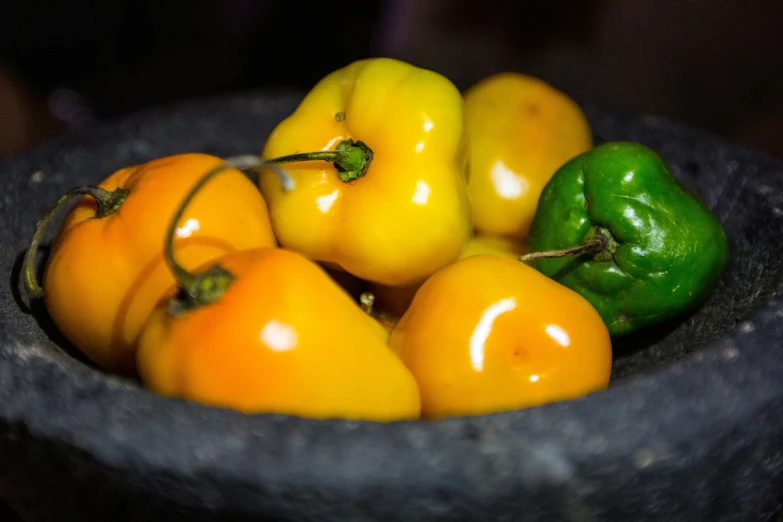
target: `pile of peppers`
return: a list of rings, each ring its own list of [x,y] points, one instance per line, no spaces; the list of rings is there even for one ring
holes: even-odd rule
[[[657,153],[638,143],[616,142],[594,146],[585,114],[570,98],[538,79],[511,72],[486,78],[463,94],[446,77],[395,59],[360,60],[324,77],[271,133],[256,157],[222,158],[196,152],[160,158],[116,171],[97,186],[78,187],[63,195],[40,219],[25,256],[22,279],[30,300],[39,299],[64,336],[100,369],[133,378],[159,394],[252,413],[279,413],[307,417],[387,421],[490,413],[576,398],[609,386],[613,338],[686,313],[702,304],[718,283],[728,257],[727,238],[715,217],[677,182]],[[49,222],[76,197],[51,247],[40,284],[36,256]]]

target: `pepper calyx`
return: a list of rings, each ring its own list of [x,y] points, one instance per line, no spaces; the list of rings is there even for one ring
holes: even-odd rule
[[[112,191],[104,191],[98,196],[92,194],[97,204],[95,218],[104,218],[111,215],[117,211],[130,193],[131,192],[127,189],[119,187]]]
[[[585,237],[585,241],[589,241],[594,238],[599,238],[599,240],[603,242],[601,249],[594,253],[593,259],[598,262],[609,262],[613,261],[616,250],[619,245],[611,233],[607,228],[599,226],[593,226]]]
[[[43,298],[44,293],[36,273],[36,258],[40,243],[43,239],[47,225],[63,206],[75,197],[90,196],[96,201],[96,211],[94,219],[100,219],[109,216],[118,210],[131,191],[127,189],[117,187],[114,191],[108,191],[98,186],[81,186],[70,190],[61,196],[44,214],[39,220],[24,257],[22,268],[22,277],[25,290],[30,300]]]
[[[340,142],[334,150],[328,150],[293,154],[265,160],[270,164],[281,164],[314,161],[324,161],[331,162],[336,168],[338,177],[342,182],[346,183],[362,177],[366,174],[375,154],[364,142],[348,139]]]
[[[342,182],[347,183],[353,180],[361,178],[366,174],[373,159],[374,153],[366,144],[361,141],[354,141],[350,139],[339,142],[335,149],[339,154],[333,164],[337,168],[339,178]]]
[[[194,274],[186,286],[182,286],[177,294],[169,303],[169,313],[176,317],[196,308],[212,303],[219,299],[226,291],[234,280],[233,274],[218,264],[199,274]]]

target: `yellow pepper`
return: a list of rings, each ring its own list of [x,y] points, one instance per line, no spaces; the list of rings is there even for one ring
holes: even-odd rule
[[[289,163],[286,169],[294,181],[293,190],[284,190],[275,176],[266,170],[260,174],[260,188],[269,206],[272,224],[281,245],[314,260],[337,266],[360,278],[398,287],[417,283],[457,259],[472,233],[471,211],[464,175],[464,114],[462,97],[454,85],[441,75],[392,59],[361,60],[326,76],[309,92],[294,113],[274,128],[263,149],[261,158],[273,163]]]
[[[465,92],[467,130],[469,141],[469,190],[473,205],[473,218],[477,232],[513,237],[518,240],[525,239],[535,213],[541,191],[557,169],[570,159],[592,147],[592,139],[588,122],[578,105],[567,96],[538,79],[515,73],[502,73],[485,79]]]

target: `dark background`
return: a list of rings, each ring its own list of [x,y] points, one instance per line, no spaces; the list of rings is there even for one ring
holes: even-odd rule
[[[20,0],[0,9],[0,158],[70,130],[88,128],[98,119],[115,118],[146,107],[194,97],[262,88],[310,88],[322,76],[358,58],[383,55],[399,58],[445,74],[463,90],[485,75],[511,69],[543,78],[579,101],[669,116],[783,158],[783,0],[569,0],[548,2],[473,0],[333,0],[329,2],[294,0],[85,0],[51,1]]]

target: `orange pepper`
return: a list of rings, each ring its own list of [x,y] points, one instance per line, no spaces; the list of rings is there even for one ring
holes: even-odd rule
[[[97,187],[80,187],[63,196],[40,223],[32,246],[28,251],[25,284],[32,298],[43,296],[47,310],[63,334],[95,363],[105,369],[127,374],[135,373],[135,350],[139,332],[156,304],[174,283],[174,279],[164,264],[163,249],[170,218],[193,183],[208,170],[223,163],[223,159],[203,154],[182,154],[154,160],[144,164],[121,169],[108,177]],[[176,251],[185,267],[194,267],[236,250],[276,245],[264,199],[251,181],[238,170],[232,169],[217,182],[201,193],[190,208],[177,232]],[[34,277],[32,266],[40,236],[49,218],[69,199],[84,194],[92,196],[82,198],[66,217],[49,256],[41,289]]]
[[[280,249],[257,249],[228,254],[194,274],[181,267],[170,250],[167,259],[182,289],[174,298],[163,300],[152,314],[140,337],[138,355],[139,374],[147,387],[162,395],[183,397],[206,404],[233,408],[250,413],[279,413],[318,418],[344,418],[383,421],[418,418],[420,411],[420,399],[417,385],[411,374],[386,344],[387,334],[383,327],[362,311],[348,294],[333,281],[319,266],[296,253]],[[181,222],[178,214],[173,223]]]
[[[213,301],[175,315],[170,312],[170,303],[166,300],[153,312],[139,342],[138,361],[139,372],[145,385],[159,394],[185,398],[206,404],[233,408],[249,413],[279,413],[318,418],[345,418],[384,421],[418,418],[420,410],[419,394],[414,378],[386,344],[387,335],[383,328],[357,306],[354,301],[315,264],[298,254],[282,249],[259,249],[232,253],[216,261],[230,273],[233,280],[222,295]]]
[[[525,239],[535,214],[538,199],[545,185],[559,167],[575,156],[591,148],[592,138],[588,122],[579,106],[567,96],[538,79],[515,73],[502,73],[485,79],[469,89],[465,94],[466,112],[466,126],[469,142],[469,191],[472,199],[474,226],[480,233],[508,236],[521,240]]]
[[[548,402],[578,397],[608,387],[612,360],[610,337],[606,327],[595,309],[580,295],[546,277],[523,263],[502,256],[482,255],[464,259],[434,274],[421,288],[391,336],[391,345],[415,376],[420,388],[423,416],[437,417],[486,413],[538,405]]]

